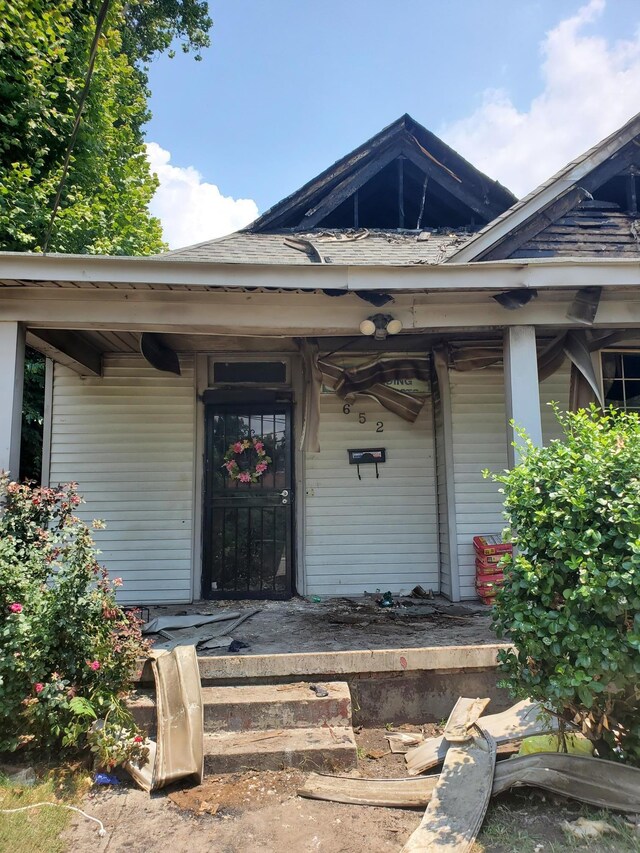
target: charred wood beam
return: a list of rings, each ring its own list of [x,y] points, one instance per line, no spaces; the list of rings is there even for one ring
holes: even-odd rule
[[[401,153],[426,175],[432,182],[441,186],[449,194],[478,216],[484,222],[489,222],[504,212],[503,208],[480,198],[476,192],[468,189],[463,181],[456,177],[452,177],[452,172],[426,157],[421,148],[407,140]]]
[[[398,179],[398,227],[403,230],[405,226],[404,197],[404,159],[400,156],[397,161]]]
[[[400,146],[396,144],[378,154],[375,159],[369,161],[365,164],[342,180],[331,192],[320,201],[318,205],[308,211],[301,219],[300,227],[312,228],[319,224],[323,219],[384,168],[401,154]]]
[[[627,206],[628,212],[635,215],[638,211],[637,199],[636,178],[635,174],[632,171],[626,178]]]
[[[610,158],[580,178],[573,187],[505,236],[483,253],[478,255],[474,260],[500,260],[508,257],[525,243],[574,208],[585,199],[589,199],[596,190],[610,179],[623,173],[640,160],[640,144],[634,138]],[[571,204],[573,198],[575,203]]]
[[[334,187],[351,174],[353,169],[358,167],[358,163],[365,160],[368,162],[379,157],[389,146],[395,144],[401,131],[406,125],[404,116],[379,134],[355,150],[345,159],[319,175],[299,191],[275,205],[255,221],[256,229],[251,226],[247,230],[263,231],[286,227],[297,227],[290,224],[292,217],[304,220],[305,211],[309,209],[315,198],[328,187]]]
[[[26,342],[28,346],[62,365],[67,367],[82,376],[100,376],[102,371],[102,354],[79,334],[73,331],[38,329],[28,329],[26,336]]]
[[[354,206],[353,211],[353,218],[354,228],[359,228],[359,192],[360,191],[356,190],[353,195],[353,202]]]
[[[583,199],[590,198],[590,194],[586,188],[579,186],[571,188],[535,216],[525,222],[507,234],[504,239],[479,256],[474,260],[495,260],[507,258],[523,245],[577,206]]]

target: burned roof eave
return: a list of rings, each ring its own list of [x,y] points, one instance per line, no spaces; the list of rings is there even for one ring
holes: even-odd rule
[[[512,204],[517,199],[510,191],[478,170],[445,143],[406,114],[397,120],[307,183],[301,188],[273,206],[243,230],[250,232],[261,232],[289,227],[291,218],[299,217],[298,227],[305,228],[304,215],[318,205],[321,198],[328,194],[355,170],[360,169],[382,155],[395,145],[410,146],[422,151],[426,159],[431,161],[435,170],[442,170],[442,174],[457,177],[479,201],[489,200],[486,219],[490,219]]]
[[[620,128],[573,160],[483,228],[448,259],[447,263],[465,263],[482,260],[496,247],[518,229],[524,228],[534,218],[571,190],[585,183],[586,177],[628,146],[640,135],[640,112]]]

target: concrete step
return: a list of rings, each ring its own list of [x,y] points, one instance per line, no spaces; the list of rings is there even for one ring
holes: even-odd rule
[[[352,723],[352,712],[349,688],[345,682],[322,682],[321,686],[328,690],[328,697],[318,697],[309,688],[309,682],[300,682],[295,684],[206,687],[202,689],[204,712],[204,726],[206,732],[233,732],[303,728],[330,726],[349,727]],[[140,691],[128,703],[138,724],[147,732],[152,732],[155,725],[155,704],[152,692]]]
[[[205,762],[205,773],[210,774],[241,772],[249,770],[278,770],[286,768],[298,768],[308,770],[341,771],[354,768],[357,764],[357,750],[352,728],[348,726],[326,726],[314,728],[297,728],[268,731],[260,730],[206,733],[204,740]]]

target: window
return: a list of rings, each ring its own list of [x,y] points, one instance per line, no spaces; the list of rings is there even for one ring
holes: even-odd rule
[[[603,387],[606,404],[615,406],[627,410],[640,412],[640,350],[639,351],[602,352]]]
[[[234,385],[238,384],[247,385],[283,385],[288,383],[288,362],[281,360],[276,361],[250,360],[235,360],[231,361],[211,360],[209,367],[209,379],[211,385]]]

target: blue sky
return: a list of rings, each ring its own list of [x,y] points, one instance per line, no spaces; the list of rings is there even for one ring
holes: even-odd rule
[[[211,0],[212,44],[200,63],[180,53],[172,60],[164,56],[153,63],[150,76],[152,118],[147,129],[151,160],[162,182],[155,206],[173,246],[232,231],[292,191],[404,112],[409,112],[479,166],[520,194],[640,110],[640,5],[637,0],[421,0],[326,0],[320,3],[307,0]]]

